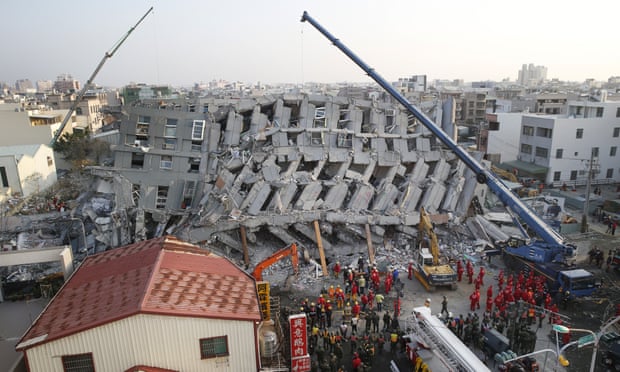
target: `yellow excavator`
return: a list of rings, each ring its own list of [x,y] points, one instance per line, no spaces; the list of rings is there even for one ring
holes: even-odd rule
[[[418,229],[418,239],[419,245],[417,249],[414,249],[414,259],[413,261],[414,275],[428,291],[434,291],[436,287],[444,286],[452,289],[456,289],[457,275],[454,269],[440,257],[439,246],[437,237],[434,231],[430,217],[423,207],[420,210],[420,221]],[[429,247],[423,247],[423,243],[426,241],[425,237],[428,237],[428,243]]]

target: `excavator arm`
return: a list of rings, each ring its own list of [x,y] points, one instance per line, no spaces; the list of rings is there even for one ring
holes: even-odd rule
[[[430,243],[430,249],[433,256],[433,265],[436,266],[439,264],[439,251],[438,240],[433,228],[432,222],[430,219],[430,217],[424,209],[423,206],[420,210],[419,237],[420,242],[423,239],[424,235],[428,236]]]
[[[297,274],[299,261],[297,251],[297,247],[296,243],[292,243],[291,245],[276,252],[269,257],[257,264],[252,274],[254,278],[258,281],[262,281],[262,273],[264,269],[270,266],[276,262],[290,255],[292,263],[295,274]]]

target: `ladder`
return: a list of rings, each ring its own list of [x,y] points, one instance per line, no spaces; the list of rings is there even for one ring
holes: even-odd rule
[[[445,364],[453,368],[449,369],[452,371],[462,370],[459,368],[460,364],[453,356],[450,349],[448,349],[446,345],[438,339],[433,329],[424,322],[415,326],[417,335],[421,336],[431,349],[439,352],[439,356]]]

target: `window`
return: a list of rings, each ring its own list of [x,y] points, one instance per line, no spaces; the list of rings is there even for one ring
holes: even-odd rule
[[[191,151],[194,152],[200,152],[202,147],[202,143],[199,141],[192,141],[191,147]]]
[[[617,138],[618,137],[620,136],[620,127],[616,127],[614,128],[613,129],[613,137]]]
[[[64,372],[93,372],[95,371],[92,353],[88,353],[86,354],[82,354],[62,356],[61,358]]]
[[[156,204],[156,208],[159,209],[164,209],[166,206],[169,187],[167,186],[158,186],[157,193]]]
[[[613,178],[613,170],[614,170],[613,168],[609,168],[608,170],[607,168],[606,174],[606,178]]]
[[[591,151],[592,156],[594,157],[598,157],[599,155],[599,148],[597,147],[593,147]]]
[[[561,172],[559,171],[555,171],[557,172],[554,172],[553,180],[556,181],[560,181],[561,177]]]
[[[160,168],[163,169],[171,169],[172,167],[172,157],[170,156],[162,156],[160,162]]]
[[[612,146],[610,149],[609,157],[610,155],[610,157],[614,157],[616,156],[617,148],[616,146]]]
[[[164,142],[162,146],[162,149],[169,150],[176,150],[177,139],[175,138],[164,138]]]
[[[531,154],[532,152],[532,146],[528,144],[521,144],[521,152],[528,154]]]
[[[620,107],[617,108],[616,117],[620,117]]]
[[[576,180],[577,178],[578,171],[574,170],[572,170],[570,176],[570,180]]]
[[[174,119],[168,118],[164,129],[164,137],[176,137],[177,125],[177,119]]]
[[[227,342],[227,336],[218,336],[220,337],[205,338],[199,340],[200,346],[201,359],[213,358],[221,356],[228,356],[229,352]]]
[[[145,157],[144,153],[135,153],[135,152],[130,155],[132,156],[131,163],[131,168],[138,169],[142,169],[144,166]]]
[[[556,149],[556,159],[562,159],[563,155],[563,149]]]
[[[522,128],[522,134],[528,136],[533,136],[534,134],[534,127],[524,125]]]
[[[135,206],[138,206],[141,198],[141,188],[140,184],[132,184],[132,198]]]
[[[192,135],[192,140],[203,140],[204,130],[205,124],[205,120],[194,120],[193,122]]]
[[[148,116],[139,116],[139,118],[136,127],[136,135],[143,136],[148,136],[149,132],[149,125],[152,119]]]
[[[596,117],[603,117],[604,108],[602,107],[597,107],[596,110]]]
[[[51,166],[53,165],[53,161],[52,157],[48,156],[47,157],[47,162],[48,166],[52,167]]]
[[[548,156],[548,149],[543,147],[538,147],[537,145],[536,149],[535,156],[545,158],[549,157]]]
[[[537,135],[537,136],[542,137],[548,138],[552,138],[552,129],[551,129],[539,127],[536,129]]]
[[[2,186],[6,188],[6,187],[10,187],[9,186],[6,169],[3,165],[1,168],[0,166],[0,177],[2,182]]]
[[[577,130],[576,128],[576,138],[578,139],[583,138],[583,130],[582,128],[578,128]]]
[[[188,172],[191,173],[198,173],[199,171],[201,160],[200,158],[190,158],[189,161],[189,167],[190,165]]]

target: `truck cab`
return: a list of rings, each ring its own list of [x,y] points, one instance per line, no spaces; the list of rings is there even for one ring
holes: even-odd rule
[[[572,270],[564,270],[559,273],[558,278],[558,284],[565,292],[570,291],[571,296],[577,297],[590,296],[596,290],[597,284],[593,275],[589,272],[583,269],[574,269]]]

